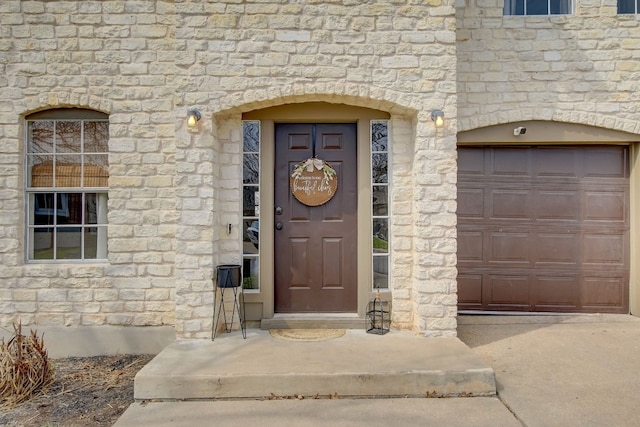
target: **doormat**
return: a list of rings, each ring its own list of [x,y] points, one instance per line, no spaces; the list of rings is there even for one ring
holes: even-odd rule
[[[325,341],[341,337],[346,333],[345,329],[270,329],[271,336],[280,339],[292,341],[305,342]]]

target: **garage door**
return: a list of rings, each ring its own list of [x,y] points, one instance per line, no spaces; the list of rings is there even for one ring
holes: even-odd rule
[[[543,312],[595,312],[628,313],[629,251],[629,195],[628,148],[624,146],[532,146],[526,147],[458,147],[458,298],[460,310],[497,310]]]

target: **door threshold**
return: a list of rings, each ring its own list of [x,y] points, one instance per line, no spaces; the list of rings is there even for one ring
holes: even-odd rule
[[[276,313],[272,319],[261,319],[261,329],[267,330],[270,329],[358,329],[365,328],[365,322],[364,318],[359,317],[357,313]]]
[[[326,312],[312,313],[304,312],[302,313],[275,313],[273,318],[348,318],[358,318],[358,313],[352,313]]]

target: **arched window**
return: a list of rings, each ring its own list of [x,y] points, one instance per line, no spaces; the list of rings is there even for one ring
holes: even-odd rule
[[[96,111],[80,109],[55,109],[32,114],[26,117],[26,182],[28,239],[27,244],[27,259],[40,261],[103,260],[107,259],[107,201],[108,179],[108,115]]]

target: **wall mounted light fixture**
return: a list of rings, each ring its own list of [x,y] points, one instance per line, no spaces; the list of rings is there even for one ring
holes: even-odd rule
[[[432,121],[434,121],[436,127],[443,127],[444,125],[444,113],[442,110],[436,109],[431,112],[431,117]]]
[[[201,114],[198,110],[194,109],[190,109],[192,110],[187,111],[187,123],[188,127],[193,128],[197,125],[197,123],[201,118]]]

